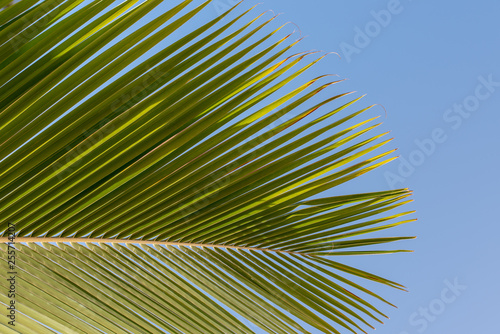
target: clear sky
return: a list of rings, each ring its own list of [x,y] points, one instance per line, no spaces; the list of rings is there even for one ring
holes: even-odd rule
[[[469,334],[473,333],[492,334],[500,333],[497,321],[499,307],[500,243],[500,220],[498,216],[500,145],[500,2],[495,0],[471,1],[375,0],[315,0],[311,1],[265,0],[259,8],[282,12],[281,22],[293,21],[307,37],[301,44],[300,50],[316,49],[339,52],[343,59],[332,56],[313,69],[317,74],[334,73],[349,79],[342,88],[368,94],[365,103],[381,103],[389,113],[384,122],[384,129],[391,130],[402,158],[362,179],[371,190],[407,186],[415,191],[413,207],[417,212],[418,222],[398,230],[399,234],[418,235],[418,240],[406,243],[416,253],[359,259],[358,263],[363,267],[403,283],[410,289],[410,293],[388,292],[391,301],[399,306],[399,310],[389,310],[390,320],[375,332],[393,334]],[[217,10],[236,1],[232,0],[214,1],[212,15],[217,15]],[[245,7],[262,1],[246,1]]]

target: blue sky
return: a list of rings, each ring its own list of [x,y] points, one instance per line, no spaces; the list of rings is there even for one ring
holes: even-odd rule
[[[362,267],[404,283],[411,293],[388,292],[392,301],[400,307],[396,310],[389,310],[390,320],[376,332],[392,334],[499,333],[496,321],[499,305],[500,288],[498,284],[500,245],[498,238],[500,231],[497,207],[500,179],[497,172],[500,159],[498,152],[500,116],[500,2],[491,0],[475,2],[463,1],[374,0],[342,1],[320,0],[311,1],[265,0],[260,9],[273,9],[275,13],[283,13],[279,22],[293,21],[307,37],[297,49],[304,50],[316,49],[340,53],[342,60],[333,55],[313,69],[316,74],[333,73],[350,80],[342,84],[344,89],[367,94],[365,102],[382,104],[389,114],[384,120],[384,130],[391,130],[401,159],[363,178],[363,187],[376,189],[406,186],[415,191],[412,207],[417,210],[418,222],[399,229],[400,233],[419,236],[417,240],[406,244],[416,253],[355,260]],[[236,2],[232,0],[218,0],[212,4],[213,16],[217,15],[218,10]],[[243,6],[248,7],[258,1],[247,1]]]

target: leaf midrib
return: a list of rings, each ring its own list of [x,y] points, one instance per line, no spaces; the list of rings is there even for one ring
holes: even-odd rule
[[[67,242],[100,243],[110,243],[133,244],[165,245],[175,246],[196,247],[221,248],[245,250],[249,250],[269,252],[290,254],[304,256],[308,256],[310,254],[276,249],[252,247],[238,246],[233,245],[211,244],[194,243],[161,241],[149,240],[118,239],[85,238],[45,237],[16,237],[12,239],[5,237],[0,237],[0,243],[6,243],[14,241],[16,243],[32,243],[37,242],[41,243],[54,242]]]

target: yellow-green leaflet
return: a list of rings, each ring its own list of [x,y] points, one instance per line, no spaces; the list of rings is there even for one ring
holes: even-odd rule
[[[0,1],[0,212],[2,227],[0,251],[10,257],[0,265],[8,277],[0,279],[0,288],[11,293],[0,295],[1,308],[11,316],[0,323],[0,333],[153,333],[338,333],[367,333],[382,326],[387,307],[395,307],[377,289],[384,287],[406,290],[403,286],[384,277],[342,263],[348,257],[408,252],[405,241],[414,237],[386,234],[411,221],[410,189],[350,191],[350,182],[395,159],[392,140],[382,128],[376,108],[365,104],[362,95],[344,89],[344,79],[325,73],[311,74],[327,56],[324,52],[299,50],[303,38],[279,17],[252,4],[239,3],[218,17],[209,17],[213,2],[201,0],[86,0]]]

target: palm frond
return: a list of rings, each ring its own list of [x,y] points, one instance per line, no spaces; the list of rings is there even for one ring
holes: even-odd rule
[[[377,117],[365,116],[371,106],[352,110],[361,100],[347,92],[320,97],[342,81],[324,76],[304,81],[303,75],[325,56],[315,52],[289,54],[298,41],[293,33],[283,35],[284,26],[273,28],[275,16],[265,20],[262,14],[249,19],[255,8],[238,13],[239,7],[184,33],[210,1],[198,5],[192,0],[181,1],[167,10],[160,0],[127,0],[119,4],[107,0],[43,1],[22,0],[0,12],[0,178],[0,213],[6,226],[0,240],[9,244],[7,224],[15,225],[17,326],[2,323],[2,333],[252,333],[256,326],[269,333],[308,333],[311,327],[325,333],[363,332],[385,316],[374,304],[392,304],[355,281],[361,278],[403,290],[402,285],[332,260],[337,256],[396,253],[407,250],[379,249],[385,244],[412,238],[380,236],[378,232],[412,221],[400,207],[408,202],[409,189],[349,194],[331,190],[395,159],[383,147],[390,142],[374,123]],[[2,295],[0,302],[7,307],[11,300]],[[6,262],[2,262],[4,273],[13,271]],[[10,282],[1,280],[2,289],[9,289]],[[336,196],[321,197],[328,190]]]

